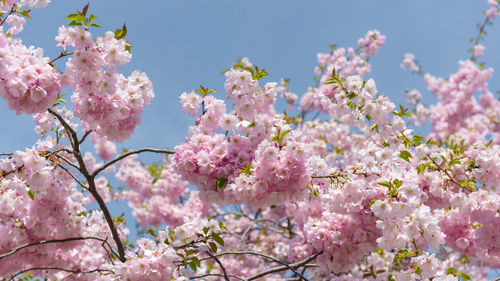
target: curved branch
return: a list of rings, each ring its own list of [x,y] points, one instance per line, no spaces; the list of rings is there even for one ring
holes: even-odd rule
[[[97,175],[108,167],[125,158],[134,154],[136,154],[144,152],[149,152],[165,154],[174,154],[175,152],[171,150],[163,149],[143,148],[144,149],[140,149],[132,151],[127,152],[106,163],[102,166],[96,169],[91,176],[93,177],[97,176]]]
[[[56,153],[53,153],[56,157],[62,160],[69,165],[74,168],[78,170],[80,170],[80,167],[73,163],[63,156],[60,155]]]
[[[76,132],[66,121],[62,116],[51,108],[48,108],[48,112],[56,117],[58,120],[62,125],[67,133],[70,139],[71,144],[72,146],[74,150],[75,146],[74,140],[78,140]]]
[[[100,273],[103,272],[110,274],[114,274],[114,271],[110,270],[97,268],[92,270],[75,270],[67,269],[56,267],[34,267],[32,268],[26,269],[18,272],[13,275],[11,275],[10,281],[13,281],[15,277],[16,276],[23,273],[34,270],[55,270],[73,273],[78,273],[76,274],[82,273],[86,274],[98,272]]]
[[[208,251],[205,251],[206,255],[207,254],[216,261],[221,268],[221,269],[223,272],[224,279],[227,281],[231,281],[230,280],[226,271],[226,270],[220,260],[215,256]]]
[[[88,236],[84,237],[74,237],[61,239],[45,240],[24,244],[16,247],[11,250],[10,251],[0,255],[0,260],[14,254],[19,251],[26,248],[33,246],[46,244],[57,243],[61,243],[73,241],[90,240],[97,240],[106,244],[110,249],[114,255],[118,256],[114,251],[111,246],[107,241],[106,239],[98,237],[92,236]]]
[[[205,274],[197,276],[190,277],[190,279],[196,279],[208,277],[224,277],[224,275],[222,274],[213,274],[207,273],[209,274]],[[244,281],[247,280],[239,276],[229,274],[226,276],[234,278]]]
[[[84,176],[88,183],[88,189],[98,204],[103,213],[104,216],[109,227],[114,241],[118,249],[118,259],[122,262],[126,262],[125,253],[125,248],[121,240],[117,229],[112,217],[106,204],[98,192],[95,183],[95,175],[98,175],[95,172],[91,175],[87,169],[87,168],[80,151],[80,144],[77,135],[76,131],[66,122],[62,116],[55,111],[49,107],[48,112],[56,117],[63,126],[68,136],[73,150],[73,154],[77,161],[79,166],[77,169]]]
[[[287,270],[289,269],[299,276],[307,280],[304,276],[303,276],[297,271],[294,269],[299,266],[294,267],[289,264],[269,255],[257,252],[251,251],[236,251],[232,252],[225,252],[215,255],[215,257],[218,257],[226,255],[231,255],[246,254],[258,256],[266,258],[274,261],[283,265],[281,268],[284,267],[286,271]],[[209,258],[203,258],[205,259],[200,259],[200,261],[208,259]],[[277,271],[272,271],[275,272]]]
[[[296,268],[304,266],[309,262],[316,258],[318,256],[324,252],[322,251],[319,252],[301,261],[287,265],[288,266],[283,266],[272,268],[268,270],[254,275],[246,279],[246,281],[249,281],[254,280],[269,274],[286,270],[290,268]],[[299,276],[303,278],[306,280],[303,276]]]
[[[66,56],[72,55],[74,53],[72,52],[61,52],[61,54],[57,57],[51,60],[48,64],[52,66],[54,66],[54,62],[57,60]]]
[[[68,169],[63,166],[59,164],[57,164],[57,168],[58,167],[62,169],[68,173],[80,186],[86,190],[90,189],[82,183],[76,176],[71,173]]]
[[[89,136],[92,131],[93,130],[87,130],[80,140],[79,141],[78,143],[81,144],[85,141],[86,137]]]

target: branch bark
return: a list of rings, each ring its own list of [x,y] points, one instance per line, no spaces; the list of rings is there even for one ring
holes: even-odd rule
[[[208,251],[205,251],[205,253],[215,260],[221,268],[221,269],[223,272],[224,279],[227,281],[231,281],[230,280],[227,273],[225,268],[219,259]]]
[[[57,243],[61,243],[73,241],[92,240],[96,240],[105,243],[109,248],[112,252],[113,254],[117,256],[113,249],[109,243],[106,239],[99,237],[91,236],[87,236],[85,237],[74,237],[61,239],[45,240],[24,244],[16,247],[5,253],[0,255],[0,260],[14,254],[19,251],[26,248],[33,246],[46,244]]]
[[[254,275],[246,279],[246,281],[249,281],[254,280],[269,274],[286,270],[290,268],[298,268],[307,265],[307,263],[311,261],[324,252],[322,251],[319,252],[301,261],[294,263],[290,264],[286,266],[275,267],[263,272]],[[306,280],[303,276],[299,275],[300,277],[305,279]]]
[[[125,251],[123,243],[121,240],[115,224],[106,204],[98,192],[95,183],[95,178],[94,178],[97,173],[95,172],[91,175],[88,170],[81,154],[80,149],[80,145],[78,137],[76,132],[66,121],[62,116],[55,111],[49,107],[48,112],[53,115],[57,118],[64,128],[67,134],[71,144],[73,151],[73,156],[77,159],[78,163],[77,170],[84,176],[88,183],[89,191],[95,199],[103,213],[104,216],[109,227],[118,250],[118,259],[122,262],[126,261],[125,255]]]
[[[113,274],[114,272],[110,270],[102,269],[97,268],[92,270],[77,270],[67,269],[56,267],[34,267],[32,268],[26,269],[18,272],[13,275],[12,274],[10,280],[8,281],[13,281],[15,277],[16,276],[23,273],[30,271],[37,270],[55,270],[73,273],[78,273],[76,274],[82,273],[86,274],[98,272],[104,272],[109,274]]]
[[[110,166],[123,159],[134,154],[138,154],[144,152],[149,152],[167,154],[174,154],[175,152],[171,150],[163,149],[143,148],[144,149],[140,149],[132,151],[127,152],[120,155],[114,159],[106,163],[102,166],[98,168],[93,172],[92,177],[96,176],[101,172]]]

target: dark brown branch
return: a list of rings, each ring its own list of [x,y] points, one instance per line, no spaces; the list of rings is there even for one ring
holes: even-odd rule
[[[281,264],[286,268],[285,270],[289,269],[299,276],[307,280],[306,278],[302,276],[299,272],[296,271],[294,267],[293,267],[289,264],[269,255],[257,252],[251,251],[233,251],[229,252],[225,252],[217,254],[214,256],[218,257],[226,255],[236,255],[245,254],[258,256],[266,258]],[[208,259],[209,258],[202,258],[204,259],[200,259],[200,261]]]
[[[73,273],[79,274],[83,273],[84,274],[94,273],[96,272],[103,273],[114,274],[114,272],[110,270],[102,269],[97,268],[92,270],[77,270],[67,269],[56,267],[34,267],[32,268],[26,269],[18,272],[13,275],[11,275],[10,281],[13,281],[15,277],[16,276],[23,273],[30,271],[37,270],[55,270]]]
[[[78,143],[81,144],[85,141],[86,137],[89,136],[92,131],[93,130],[87,130]]]
[[[68,56],[73,54],[73,52],[61,52],[59,56],[55,58],[48,63],[49,65],[54,66],[53,62],[54,63],[57,60],[66,56]]]
[[[88,183],[88,189],[98,204],[103,213],[117,247],[118,253],[118,259],[122,262],[126,262],[125,253],[125,249],[123,243],[120,238],[118,231],[112,217],[106,204],[98,192],[95,183],[95,175],[98,175],[95,172],[91,175],[87,169],[87,168],[80,151],[80,146],[76,131],[67,123],[62,116],[55,111],[49,107],[48,112],[56,117],[62,125],[67,133],[73,150],[73,154],[77,161],[79,166],[77,170],[84,176]]]
[[[221,262],[218,258],[208,251],[205,251],[205,253],[215,260],[220,267],[223,272],[224,279],[227,281],[231,281],[230,280],[226,271],[226,270]]]
[[[205,274],[197,276],[190,277],[190,279],[196,279],[208,277],[224,277],[224,275],[222,274],[213,274],[208,273],[210,274]],[[239,276],[229,274],[226,276],[234,278],[244,281],[247,280]]]
[[[14,154],[12,153],[0,153],[0,156],[11,156]]]
[[[70,141],[73,147],[73,139],[77,139],[76,131],[70,126],[62,116],[51,108],[48,108],[48,112],[56,117],[61,124],[63,126],[67,133],[70,138]]]
[[[73,173],[63,166],[59,164],[57,166],[67,172],[80,186],[86,190],[90,189],[82,183],[74,174],[73,176]]]
[[[309,262],[316,258],[319,255],[323,253],[323,251],[321,251],[301,261],[287,265],[288,266],[283,266],[272,268],[268,270],[254,275],[246,279],[246,281],[251,281],[272,273],[288,270],[290,268],[298,268],[304,266]],[[304,279],[307,280],[303,276],[299,276]]]
[[[58,158],[62,160],[69,165],[74,168],[78,170],[80,170],[80,167],[77,165],[73,163],[69,160],[63,156],[60,155],[56,153],[53,154]]]
[[[125,158],[134,154],[136,154],[144,152],[149,152],[165,154],[174,154],[175,152],[171,150],[163,149],[144,148],[136,150],[127,152],[120,155],[114,159],[106,163],[102,166],[98,168],[93,172],[92,177],[98,176],[97,175],[108,167]]]
[[[24,244],[16,247],[11,250],[10,251],[0,255],[0,260],[14,254],[19,251],[26,248],[33,246],[46,244],[59,243],[63,243],[73,241],[91,240],[95,240],[100,241],[104,243],[109,247],[113,254],[117,255],[116,254],[112,249],[111,245],[106,241],[108,240],[98,237],[91,236],[88,236],[84,237],[74,237],[61,239],[45,240]]]
[[[13,14],[15,10],[15,6],[13,6],[10,11],[9,14],[6,15],[4,19],[0,22],[0,26],[2,26],[5,22],[8,17],[12,14]]]

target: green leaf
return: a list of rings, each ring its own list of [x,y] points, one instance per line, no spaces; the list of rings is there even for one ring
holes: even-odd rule
[[[219,224],[220,229],[228,231],[230,230],[224,225],[223,221],[220,221]]]
[[[480,223],[478,223],[474,225],[473,224],[472,229],[476,229],[482,226],[482,224]]]
[[[459,275],[462,279],[463,281],[472,280],[471,277],[467,274],[462,272],[460,273],[459,274]]]
[[[95,19],[96,21],[96,17],[92,14],[91,14],[88,20],[88,23],[90,23],[94,21]]]
[[[315,188],[313,192],[314,196],[319,197],[320,194],[318,189]]]
[[[218,234],[214,233],[212,235],[212,239],[218,243],[219,245],[224,246],[224,241]]]
[[[485,145],[486,149],[487,148],[492,144],[493,138],[486,144]]]
[[[424,140],[423,136],[419,135],[415,135],[414,137],[413,135],[413,142],[417,145],[422,144],[420,143]]]
[[[400,152],[400,158],[404,159],[405,161],[410,162],[409,158],[413,158],[412,157],[411,153],[405,150],[404,150]]]
[[[145,231],[145,232],[155,237],[156,237],[155,230],[151,228],[150,228]]]
[[[26,17],[31,19],[31,16],[28,14],[32,11],[31,10],[30,8],[29,10],[21,11],[18,13]]]
[[[28,190],[27,193],[30,199],[34,200],[34,194],[32,190]]]
[[[244,169],[241,170],[241,173],[248,175],[252,175],[253,171],[252,170],[253,166],[252,168],[252,162],[251,162],[247,164]]]
[[[213,242],[209,242],[209,246],[212,252],[216,253],[217,251],[217,247],[215,243]]]
[[[89,3],[86,5],[85,5],[82,11],[82,14],[85,16],[88,10],[89,4]]]
[[[189,262],[188,264],[192,270],[196,272],[196,266],[193,262]]]
[[[425,164],[420,164],[417,168],[417,173],[420,174],[424,173],[426,169],[427,165]]]
[[[192,257],[191,259],[194,264],[198,267],[201,267],[201,263],[199,259],[196,257]]]
[[[455,268],[451,267],[447,269],[446,272],[448,274],[455,275],[457,272]]]
[[[99,25],[94,23],[89,26],[96,27],[102,27]]]
[[[115,32],[115,38],[118,40],[122,39],[126,36],[127,32],[127,29],[125,23],[122,28],[123,29],[116,29]]]
[[[391,183],[387,181],[381,181],[383,182],[378,182],[376,183],[382,186],[386,186],[385,187],[391,188],[393,187],[392,183]]]
[[[218,178],[216,182],[216,190],[219,190],[225,187],[228,181],[228,179],[226,178]]]
[[[70,26],[82,26],[81,22],[79,22],[73,21],[68,24]]]
[[[76,20],[82,17],[80,14],[72,14],[68,15],[65,19],[72,20]]]

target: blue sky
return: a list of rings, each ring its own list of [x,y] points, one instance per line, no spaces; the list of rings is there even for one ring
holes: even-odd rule
[[[291,89],[301,96],[312,83],[317,52],[328,52],[330,43],[346,47],[355,46],[357,39],[371,29],[377,29],[387,36],[386,42],[372,61],[372,73],[366,78],[374,78],[380,92],[391,97],[397,103],[404,103],[403,92],[406,87],[414,87],[422,91],[425,97],[430,97],[421,78],[399,69],[401,58],[406,52],[412,52],[428,72],[446,77],[457,69],[457,61],[468,57],[469,39],[477,33],[476,24],[482,20],[482,13],[487,7],[487,1],[444,0],[438,1],[429,0],[411,1],[392,0],[380,1],[337,1],[329,0],[307,1],[275,0],[239,1],[233,0],[211,1],[199,0],[169,1],[148,1],[146,6],[137,1],[108,0],[104,1],[90,1],[90,12],[97,16],[97,22],[103,27],[94,29],[95,36],[127,24],[128,30],[127,38],[133,46],[133,60],[120,70],[127,75],[134,69],[145,71],[154,83],[156,97],[151,105],[145,108],[141,124],[133,137],[118,146],[132,148],[146,146],[171,148],[184,140],[188,125],[193,124],[193,119],[182,113],[177,97],[183,92],[198,88],[200,84],[218,90],[219,97],[223,97],[224,77],[219,72],[234,62],[235,58],[245,56],[261,68],[266,68],[270,74],[265,81],[277,81],[281,78],[291,78]],[[61,50],[54,41],[59,26],[68,22],[64,17],[85,5],[87,1],[75,0],[69,1],[53,0],[46,9],[34,10],[21,36],[26,44],[44,48],[46,56],[55,57]],[[1,150],[5,152],[30,147],[36,139],[31,117],[26,115],[17,116],[7,108],[3,99],[0,104]],[[494,50],[500,49],[500,30],[496,24],[487,28],[485,59],[490,67],[500,66],[500,56],[495,56]],[[495,73],[491,81],[491,90],[500,89],[500,84]]]
[[[487,0],[420,0],[416,1],[396,0],[374,1],[348,0],[344,1],[324,0],[307,1],[287,0],[256,0],[252,1],[226,0],[133,1],[127,0],[90,1],[90,12],[97,16],[97,22],[103,27],[92,30],[95,36],[127,24],[128,34],[126,38],[132,45],[133,60],[120,71],[127,75],[134,69],[145,71],[154,83],[156,97],[151,105],[145,108],[141,124],[132,138],[117,146],[121,148],[137,148],[141,147],[172,148],[184,140],[188,126],[195,121],[181,111],[178,96],[183,92],[198,88],[200,84],[218,90],[217,97],[223,97],[224,78],[220,71],[228,67],[236,58],[245,56],[261,68],[266,68],[270,75],[264,81],[277,81],[281,78],[290,78],[290,88],[301,96],[313,82],[317,52],[328,52],[330,43],[345,47],[355,46],[357,39],[371,29],[377,29],[387,36],[386,42],[372,61],[372,73],[365,78],[374,78],[381,93],[389,96],[398,104],[404,104],[403,91],[408,87],[418,88],[429,102],[433,100],[421,77],[400,69],[401,57],[408,52],[413,52],[428,73],[446,77],[457,69],[458,61],[470,57],[467,51],[472,45],[468,39],[477,35],[476,24],[483,20],[482,12],[487,9]],[[62,49],[54,47],[58,26],[68,23],[63,17],[86,5],[87,1],[75,0],[53,0],[47,8],[33,11],[21,36],[26,44],[44,48],[46,56],[56,57]],[[18,116],[7,108],[3,99],[0,103],[0,153],[31,147],[37,138],[31,116],[23,115]],[[500,58],[495,51],[500,49],[500,23],[487,28],[488,35],[482,43],[487,47],[484,58],[490,67],[500,67]],[[500,90],[500,81],[496,72],[490,81],[490,91]],[[118,216],[120,204],[113,208]]]

